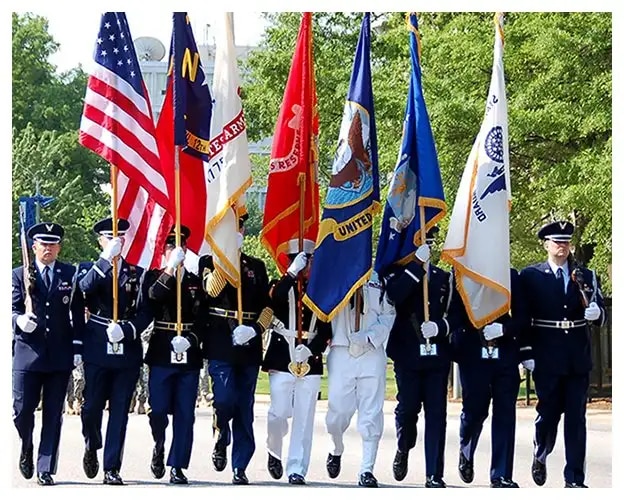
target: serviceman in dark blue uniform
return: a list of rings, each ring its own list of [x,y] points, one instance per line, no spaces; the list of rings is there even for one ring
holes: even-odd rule
[[[154,477],[160,479],[165,475],[164,449],[169,413],[173,418],[173,436],[166,464],[171,467],[169,483],[174,484],[189,484],[183,470],[188,468],[192,449],[195,405],[202,362],[202,330],[198,319],[205,306],[204,293],[198,276],[182,267],[181,292],[181,334],[177,333],[177,285],[176,276],[178,265],[183,265],[190,229],[181,225],[181,247],[175,247],[175,226],[166,238],[165,253],[166,267],[162,270],[153,270],[148,272],[145,279],[150,305],[154,319],[154,326],[144,362],[149,366],[149,405],[148,416],[152,434],[155,444],[152,455],[151,470]]]
[[[143,268],[130,265],[121,257],[124,235],[130,226],[126,219],[118,219],[118,236],[113,238],[112,217],[99,221],[93,228],[102,249],[99,259],[87,267],[82,267],[79,272],[78,284],[85,297],[88,313],[88,320],[85,328],[83,354],[85,378],[84,399],[81,416],[85,448],[83,459],[84,473],[90,478],[95,478],[99,469],[97,450],[102,449],[102,416],[107,401],[109,411],[103,458],[104,478],[102,483],[110,485],[123,485],[120,473],[128,419],[128,411],[143,360],[141,333],[152,321],[151,313],[140,292],[143,273]],[[117,321],[113,321],[113,262],[116,258],[118,268]]]
[[[606,317],[601,291],[594,271],[576,266],[570,254],[570,243],[574,229],[574,225],[566,221],[556,221],[543,226],[538,233],[548,254],[548,261],[529,266],[521,271],[520,278],[532,326],[529,331],[530,336],[528,344],[532,347],[530,360],[523,363],[527,369],[532,369],[538,401],[535,428],[532,474],[535,483],[541,487],[547,479],[546,461],[556,442],[557,428],[562,414],[564,414],[564,437],[566,464],[564,470],[565,487],[585,487],[586,429],[586,405],[589,387],[589,377],[592,366],[590,325],[604,325]]]
[[[455,289],[448,315],[448,320],[452,332],[451,341],[453,359],[458,363],[462,394],[462,408],[459,433],[460,445],[458,470],[461,478],[465,483],[472,483],[474,476],[474,457],[483,426],[492,402],[490,483],[493,488],[515,488],[520,487],[513,480],[517,397],[520,383],[518,364],[531,354],[522,346],[524,319],[526,314],[517,271],[511,268],[511,314],[505,314],[480,329],[475,328],[470,320],[460,293]]]
[[[286,468],[289,484],[304,485],[310,461],[314,431],[314,418],[323,369],[323,353],[332,337],[331,325],[318,319],[309,308],[302,303],[302,340],[298,343],[298,274],[303,275],[302,296],[305,292],[311,263],[311,252],[314,248],[308,248],[308,253],[289,253],[291,261],[286,273],[278,280],[271,280],[270,287],[271,306],[276,317],[261,369],[269,374],[271,401],[267,418],[268,471],[274,479],[280,479],[283,472],[282,455],[284,438],[288,431],[288,419],[292,418]]]
[[[26,479],[30,479],[34,474],[33,453],[33,434],[35,419],[35,411],[42,397],[42,424],[37,463],[37,480],[39,485],[55,485],[52,476],[56,473],[58,462],[58,452],[65,396],[72,369],[82,363],[82,340],[84,325],[84,303],[82,294],[76,292],[75,267],[57,260],[65,230],[59,224],[46,222],[32,226],[27,234],[33,241],[34,262],[30,265],[28,271],[29,277],[25,281],[23,265],[12,271],[12,297],[13,345],[12,368],[13,420],[21,440],[19,470]],[[31,300],[32,306],[27,305]]]
[[[429,263],[430,245],[437,230],[435,226],[427,233],[427,243],[418,247],[415,253],[416,259],[401,267],[397,266],[385,277],[388,300],[396,307],[396,318],[389,336],[387,354],[394,362],[394,368],[397,385],[397,406],[395,410],[395,419],[397,435],[397,450],[393,464],[394,479],[401,482],[408,472],[408,453],[416,444],[418,415],[423,407],[425,415],[425,434],[424,441],[426,465],[426,488],[446,488],[443,478],[446,428],[447,387],[450,367],[449,326],[445,318],[452,292],[449,273]],[[428,265],[429,321],[425,322],[423,303],[423,278]]]
[[[237,291],[214,266],[212,256],[201,256],[199,263],[199,273],[208,296],[208,314],[206,327],[204,356],[207,360],[213,389],[213,428],[216,439],[212,457],[215,470],[223,471],[227,464],[227,446],[232,443],[231,457],[233,473],[232,484],[243,485],[250,483],[245,472],[256,448],[253,429],[255,390],[260,366],[262,362],[262,337],[272,320],[274,314],[269,306],[269,283],[265,265],[261,260],[241,253],[240,264],[241,271],[243,324],[239,326]],[[239,222],[239,247],[242,247],[244,217]]]

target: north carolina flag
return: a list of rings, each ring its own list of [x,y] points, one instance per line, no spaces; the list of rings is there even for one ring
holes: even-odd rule
[[[401,145],[398,158],[388,192],[376,255],[375,270],[380,276],[384,276],[393,264],[412,258],[416,249],[421,243],[421,230],[420,207],[424,207],[424,228],[425,232],[435,225],[446,213],[446,205],[442,181],[433,134],[423,94],[420,61],[420,42],[417,17],[413,12],[409,17],[407,24],[410,34],[411,76],[404,121]]]
[[[238,287],[240,280],[240,267],[237,241],[238,225],[238,212],[244,210],[244,193],[252,183],[246,126],[240,95],[240,81],[233,39],[231,13],[223,13],[222,18],[223,24],[216,47],[215,66],[212,86],[214,97],[214,104],[210,137],[209,161],[204,163],[204,173],[207,195],[205,239],[213,256],[215,267],[220,269],[232,285]],[[209,253],[205,243],[200,250],[199,255]]]
[[[507,113],[503,59],[503,16],[499,12],[495,17],[495,35],[493,71],[482,125],[471,151],[461,180],[441,258],[454,266],[458,290],[464,302],[469,318],[475,327],[481,328],[510,310],[509,210],[511,197]]]
[[[372,226],[373,216],[379,209],[379,189],[377,143],[370,62],[370,14],[366,13],[362,22],[350,83],[344,108],[337,150],[335,155],[312,265],[306,294],[302,300],[323,321],[329,322],[348,302],[357,289],[369,279],[372,272]]]
[[[303,14],[283,99],[275,129],[269,166],[269,174],[261,240],[281,273],[285,273],[289,263],[288,253],[299,253],[298,241],[300,230],[300,183],[304,182],[303,211],[303,250],[311,253],[317,237],[319,222],[318,144],[319,123],[312,46],[312,17],[310,11]]]

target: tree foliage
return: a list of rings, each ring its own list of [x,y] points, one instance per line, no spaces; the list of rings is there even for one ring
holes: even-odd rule
[[[509,118],[511,171],[513,206],[510,216],[513,266],[520,268],[544,258],[544,251],[536,237],[537,228],[554,217],[568,218],[576,224],[575,241],[577,258],[600,272],[606,292],[611,287],[606,271],[611,259],[611,173],[612,21],[610,13],[509,13],[506,17],[504,58]],[[420,16],[423,87],[437,147],[448,206],[450,212],[465,164],[483,117],[492,68],[494,29],[492,13],[430,13]],[[398,153],[409,79],[409,37],[403,13],[374,13],[371,55],[379,150],[379,165],[383,196]],[[320,121],[320,170],[327,179],[331,168],[361,20],[362,13],[314,13],[314,53]],[[257,50],[251,53],[245,68],[245,108],[251,138],[256,139],[272,134],[291,62],[300,17],[298,13],[265,14],[270,23]],[[444,235],[448,217],[440,223]]]

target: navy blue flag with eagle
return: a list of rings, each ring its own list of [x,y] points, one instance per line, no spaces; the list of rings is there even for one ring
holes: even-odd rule
[[[370,277],[372,270],[372,227],[373,215],[379,210],[379,191],[377,143],[370,64],[370,14],[366,13],[362,22],[350,83],[343,114],[337,150],[333,162],[332,173],[321,220],[306,294],[303,299],[304,303],[313,310],[322,321],[330,321],[349,300],[359,286],[363,285]]]
[[[182,150],[205,161],[210,159],[209,151],[211,118],[212,114],[212,100],[205,71],[202,66],[199,54],[192,30],[189,18],[186,12],[173,12],[173,30],[170,51],[170,64],[169,75],[173,82],[174,136],[174,144],[182,146]]]
[[[417,17],[413,13],[409,16],[408,27],[410,32],[411,76],[403,129],[400,153],[389,188],[382,221],[382,226],[376,254],[375,270],[380,276],[384,276],[391,265],[411,257],[421,242],[420,206],[425,208],[425,232],[434,226],[446,213],[447,207],[445,201],[440,170],[432,131],[426,107],[421,83],[420,46]]]

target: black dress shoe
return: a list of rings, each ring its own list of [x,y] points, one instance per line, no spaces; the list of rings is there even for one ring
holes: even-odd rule
[[[248,485],[249,481],[245,473],[245,469],[241,469],[235,468],[233,472],[232,484],[237,485]]]
[[[176,485],[184,485],[188,484],[188,480],[181,469],[176,467],[171,467],[170,473],[170,477],[169,482]]]
[[[281,478],[283,474],[283,468],[281,460],[275,457],[268,453],[268,463],[267,465],[269,473],[271,477],[277,480]]]
[[[408,470],[408,462],[409,452],[404,452],[400,450],[397,450],[393,463],[393,473],[395,481],[402,481],[406,477]]]
[[[474,478],[474,471],[473,462],[465,457],[461,450],[459,453],[459,458],[458,469],[460,477],[464,483],[471,483]]]
[[[33,446],[26,450],[22,449],[19,460],[19,468],[20,472],[25,479],[31,479],[34,473],[33,454]]]
[[[288,480],[289,484],[294,485],[304,485],[306,484],[305,480],[303,476],[299,474],[294,473],[289,475]]]
[[[446,485],[442,478],[437,478],[434,476],[428,476],[426,480],[425,487],[428,488],[446,488]]]
[[[39,485],[46,486],[51,486],[55,484],[50,473],[48,472],[38,472],[37,475],[37,482]]]
[[[490,487],[493,488],[519,488],[519,485],[515,482],[513,480],[501,477],[502,478],[498,478],[491,480],[491,484]]]
[[[221,472],[226,468],[227,464],[227,455],[225,446],[222,448],[215,445],[212,455],[213,466],[216,471]]]
[[[589,488],[584,483],[568,482],[566,480],[565,484],[565,488]]]
[[[340,474],[341,468],[341,455],[333,455],[329,452],[326,462],[326,467],[328,474],[331,479],[336,478]]]
[[[378,487],[378,483],[377,480],[371,472],[363,472],[359,477],[358,485],[363,487],[376,488]]]
[[[109,470],[111,471],[105,471],[104,473],[104,477],[103,484],[110,485],[122,485],[124,484],[122,479],[120,476],[118,471],[114,470]]]
[[[91,479],[95,477],[98,473],[99,469],[99,464],[96,450],[90,450],[85,448],[83,459],[83,468],[85,473],[87,477]]]
[[[164,448],[159,447],[155,446],[153,450],[152,458],[150,466],[151,471],[154,478],[160,479],[164,476],[166,472],[164,462]]]
[[[536,485],[541,486],[545,484],[547,477],[547,473],[546,464],[541,462],[536,458],[534,456],[531,471],[532,477]]]

